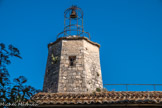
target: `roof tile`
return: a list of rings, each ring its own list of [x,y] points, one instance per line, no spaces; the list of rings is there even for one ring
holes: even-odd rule
[[[35,95],[30,99],[33,100],[40,105],[45,104],[54,104],[52,105],[61,104],[156,104],[162,104],[162,91],[158,91],[142,92],[123,92],[107,91],[109,92],[85,93],[39,93]],[[31,100],[30,102],[32,102]]]

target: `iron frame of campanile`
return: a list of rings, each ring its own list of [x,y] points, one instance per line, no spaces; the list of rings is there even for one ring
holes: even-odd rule
[[[82,9],[76,6],[71,6],[71,7],[65,10],[64,15],[64,31],[59,33],[57,36],[57,38],[70,36],[74,36],[87,37],[90,39],[90,35],[89,32],[85,32],[84,30],[83,23],[83,13]],[[74,12],[76,16],[75,18],[71,17],[71,16],[73,12]],[[75,33],[73,35],[73,32],[77,32]],[[73,25],[72,23],[73,21]]]

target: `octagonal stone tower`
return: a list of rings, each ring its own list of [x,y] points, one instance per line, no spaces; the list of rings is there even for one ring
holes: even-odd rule
[[[44,79],[43,91],[46,92],[91,92],[96,91],[97,88],[101,89],[103,88],[101,71],[100,62],[99,51],[100,45],[96,43],[89,40],[85,35],[88,32],[84,32],[83,28],[80,28],[83,30],[78,29],[78,24],[79,23],[75,24],[73,28],[77,27],[76,28],[76,32],[77,31],[76,35],[72,35],[67,31],[72,31],[71,29],[72,25],[65,26],[64,32],[61,33],[65,34],[61,37],[57,37],[59,38],[54,42],[49,44],[48,47],[48,56],[46,68],[46,71]],[[71,13],[69,17],[70,21],[76,19],[74,20],[82,19],[84,15],[79,16],[79,11],[75,11],[78,9],[79,10],[81,9],[75,6],[72,6],[68,11]],[[82,24],[81,27],[83,27]],[[83,36],[80,35],[82,34]]]

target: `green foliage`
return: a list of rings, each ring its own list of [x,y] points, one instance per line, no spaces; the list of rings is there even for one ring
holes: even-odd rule
[[[93,92],[106,92],[109,91],[105,88],[100,89],[102,88],[96,88],[96,91]]]
[[[97,93],[98,92],[101,92],[101,89],[100,88],[96,88]]]
[[[59,59],[59,57],[58,56],[54,56],[52,53],[51,58],[52,62],[50,63],[55,64],[56,64]]]
[[[11,64],[10,57],[16,57],[22,59],[22,58],[18,49],[11,45],[7,46],[9,47],[7,49],[3,43],[0,43],[0,102],[8,103],[9,102],[11,103],[16,102],[14,103],[21,102],[25,102],[33,95],[38,92],[40,92],[40,90],[36,90],[36,89],[30,86],[24,85],[27,81],[27,80],[24,76],[20,76],[20,77],[14,79],[14,83],[11,83],[9,76],[10,76],[8,71],[6,67],[7,65]]]
[[[92,92],[95,96],[96,92],[95,91]]]
[[[104,89],[103,87],[102,92],[107,92],[108,91],[105,87]]]

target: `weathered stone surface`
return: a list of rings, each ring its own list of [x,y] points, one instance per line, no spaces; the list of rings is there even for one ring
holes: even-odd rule
[[[60,58],[61,56],[61,49],[62,45],[61,41],[55,44],[51,47],[49,48],[48,52],[48,56],[46,68],[46,71],[44,79],[43,91],[48,92],[58,92],[58,86],[59,74],[60,64],[60,60],[59,60],[54,64],[52,64],[52,60],[51,56],[54,55],[52,56]]]
[[[49,51],[46,69],[46,74],[45,74],[43,90],[45,92],[91,92],[96,90],[96,88],[103,88],[101,72],[100,64],[99,51],[99,45],[90,41],[85,38],[79,38],[71,37],[71,40],[70,38],[66,39],[67,38],[60,39],[55,42],[49,46]],[[51,57],[53,53],[54,57],[58,57],[59,58],[57,62],[53,64],[52,65],[52,61]],[[73,61],[72,65],[70,60],[74,60]]]

